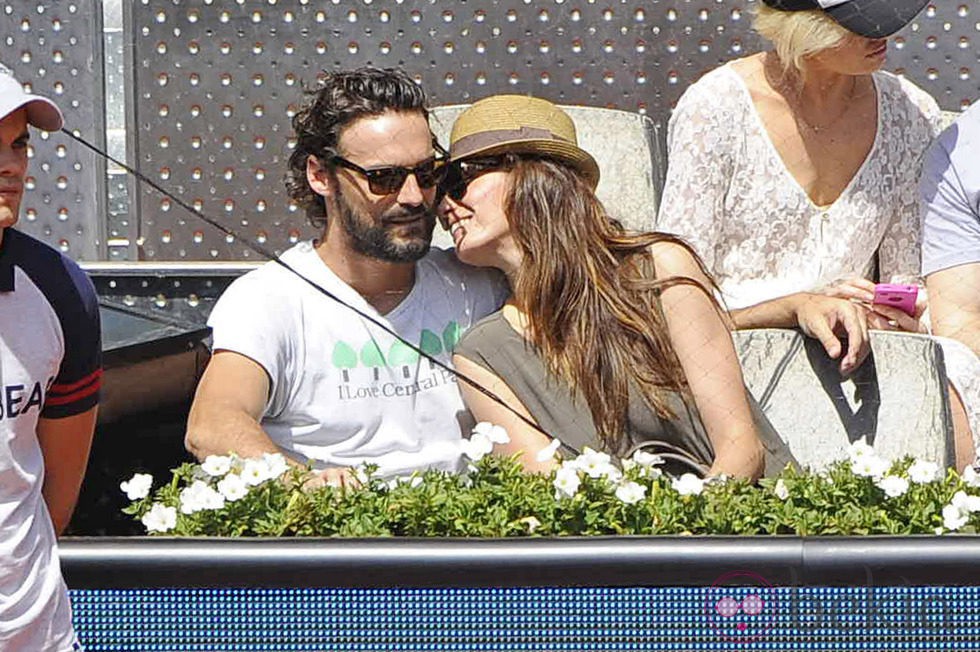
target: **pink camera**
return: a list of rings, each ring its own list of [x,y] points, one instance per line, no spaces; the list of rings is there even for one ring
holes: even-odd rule
[[[873,305],[880,305],[889,306],[901,310],[910,316],[914,316],[918,290],[917,286],[912,285],[892,284],[877,284],[875,287]]]

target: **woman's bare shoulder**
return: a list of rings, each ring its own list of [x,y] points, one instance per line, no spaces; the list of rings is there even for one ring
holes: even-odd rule
[[[667,240],[653,243],[649,248],[658,276],[688,276],[701,272],[691,249],[678,242]]]

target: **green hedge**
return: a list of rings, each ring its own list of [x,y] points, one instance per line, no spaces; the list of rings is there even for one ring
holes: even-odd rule
[[[152,477],[140,473],[121,485],[133,502],[123,511],[141,520],[151,534],[196,536],[338,536],[493,537],[637,534],[791,534],[800,535],[941,534],[953,531],[976,533],[980,512],[980,478],[970,468],[962,477],[950,469],[944,473],[935,464],[907,459],[892,462],[880,459],[860,441],[845,459],[820,472],[787,468],[779,477],[755,483],[721,478],[703,482],[689,475],[674,479],[660,472],[658,458],[643,453],[617,463],[604,454],[588,450],[576,460],[566,460],[549,475],[523,473],[516,461],[485,454],[491,447],[469,446],[470,468],[460,475],[433,470],[394,480],[377,477],[369,468],[358,470],[359,487],[311,486],[312,471],[288,466],[280,454],[246,461],[233,456],[208,458],[203,465],[186,464],[175,470],[166,485],[151,489]]]

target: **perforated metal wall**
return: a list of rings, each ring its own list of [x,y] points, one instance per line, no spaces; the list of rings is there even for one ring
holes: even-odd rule
[[[289,117],[299,101],[302,82],[313,83],[319,70],[368,64],[404,67],[426,87],[434,104],[462,103],[496,92],[530,93],[562,103],[613,107],[648,113],[656,121],[665,121],[671,106],[691,81],[720,62],[758,50],[762,42],[750,29],[752,1],[738,0],[592,0],[376,1],[238,0],[234,2],[138,0],[133,6],[127,30],[133,35],[138,160],[155,178],[227,225],[278,250],[311,233],[300,213],[288,205],[281,182],[290,147]],[[977,31],[980,8],[964,1],[935,3],[901,35],[889,63],[934,93],[946,108],[957,109],[980,94],[975,74],[980,72],[980,36]],[[197,222],[153,191],[143,188],[138,194],[142,259],[231,259],[255,257],[240,244]]]
[[[2,62],[13,70],[18,79],[37,93],[53,99],[64,112],[67,127],[100,146],[104,143],[103,114],[102,12],[100,0],[36,1],[17,0],[0,3],[0,36],[3,40]],[[76,259],[95,260],[105,257],[105,167],[101,159],[78,146],[63,133],[34,133],[29,150],[31,159],[18,228],[38,237]]]

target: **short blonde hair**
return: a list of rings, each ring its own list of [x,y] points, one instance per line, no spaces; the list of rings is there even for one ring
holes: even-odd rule
[[[802,73],[805,57],[838,46],[850,33],[821,10],[787,11],[775,9],[760,3],[757,6],[754,27],[757,32],[772,43],[785,71]]]

